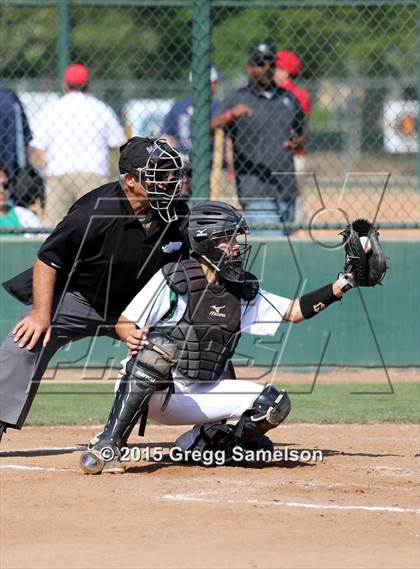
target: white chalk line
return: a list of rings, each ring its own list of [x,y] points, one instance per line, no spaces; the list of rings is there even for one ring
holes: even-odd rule
[[[199,502],[218,504],[239,504],[263,506],[313,509],[330,510],[356,510],[376,512],[399,513],[413,513],[420,514],[420,509],[396,507],[376,506],[343,505],[329,504],[320,504],[293,502],[268,501],[253,499],[237,500],[221,498],[221,499],[205,496],[206,492],[201,492],[194,494],[177,494],[173,495],[169,494],[164,495],[163,499],[169,501],[176,501]]]
[[[334,489],[353,489],[357,490],[364,489],[370,489],[372,485],[363,483],[344,483],[334,482],[312,481],[297,480],[293,481],[288,481],[276,480],[275,487],[284,486],[288,488],[295,487],[307,489],[322,488],[329,490]],[[213,484],[215,479],[207,477],[191,477],[188,481],[204,483],[207,482]],[[224,479],[222,484],[233,486],[243,486],[243,480],[236,480]],[[265,481],[252,480],[253,487],[262,487],[266,488],[270,485]],[[388,489],[389,485],[382,485],[375,482],[375,489]],[[399,489],[407,492],[411,491],[411,488],[401,488]]]
[[[33,471],[56,472],[75,472],[75,470],[70,468],[64,468],[46,467],[30,466],[24,465],[8,464],[0,465],[0,470],[6,469],[17,470]]]

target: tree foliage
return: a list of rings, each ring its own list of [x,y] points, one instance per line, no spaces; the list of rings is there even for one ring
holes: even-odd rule
[[[296,51],[304,62],[303,76],[309,79],[331,76],[407,76],[415,74],[416,32],[416,7],[396,3],[388,7],[370,6],[355,6],[308,8],[216,8],[212,9],[213,29],[213,60],[227,76],[234,77],[243,72],[248,48],[257,41],[268,41],[278,48],[287,48]],[[70,60],[87,63],[96,78],[112,80],[170,81],[185,80],[191,65],[191,9],[185,8],[119,6],[117,1],[114,6],[70,4]],[[58,14],[55,6],[30,7],[4,3],[0,8],[0,74],[5,79],[55,77],[57,72]]]

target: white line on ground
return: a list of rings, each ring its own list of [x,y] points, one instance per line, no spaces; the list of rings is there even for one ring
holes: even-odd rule
[[[0,465],[0,469],[12,469],[17,470],[34,471],[57,472],[71,472],[76,470],[69,468],[42,467],[22,465],[8,464]]]
[[[285,507],[296,508],[319,509],[344,510],[357,510],[377,512],[402,513],[413,513],[420,514],[420,509],[396,507],[376,506],[343,505],[329,504],[317,504],[294,502],[266,501],[253,499],[239,500],[221,498],[221,499],[203,496],[204,492],[193,494],[177,494],[173,495],[169,494],[164,495],[163,499],[170,501],[204,502],[206,503],[221,504],[225,503],[230,504],[239,504],[263,506]]]
[[[284,480],[286,481],[276,480],[276,486],[285,486],[289,487],[294,486],[301,488],[306,488],[310,489],[315,488],[323,488],[330,489],[343,488],[368,489],[372,486],[368,484],[360,483],[332,483],[317,481],[313,481],[297,480],[293,481]],[[196,477],[198,476],[189,478],[189,481],[198,482],[201,484],[205,482],[214,483],[214,479],[209,477]],[[232,479],[230,480],[223,480],[223,485],[239,486],[243,486],[243,480],[236,480]],[[267,487],[267,482],[254,480],[252,485],[255,487]],[[387,488],[390,486],[376,483],[374,488],[379,489]],[[401,488],[405,491],[409,491],[409,488]]]

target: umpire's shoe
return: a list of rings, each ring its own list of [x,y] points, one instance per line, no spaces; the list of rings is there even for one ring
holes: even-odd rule
[[[125,464],[121,462],[119,449],[115,446],[108,444],[99,448],[99,444],[96,448],[90,448],[82,453],[79,463],[79,466],[83,473],[88,474],[99,474],[103,473],[120,474],[125,472]]]

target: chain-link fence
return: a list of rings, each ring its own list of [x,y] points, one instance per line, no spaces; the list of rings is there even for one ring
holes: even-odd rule
[[[279,215],[292,227],[343,224],[343,216],[376,218],[382,226],[417,227],[420,160],[418,134],[420,67],[420,9],[415,1],[276,1],[206,0],[34,1],[0,1],[0,229],[4,235],[29,228],[52,227],[80,195],[117,176],[118,148],[129,135],[167,136],[192,163],[192,196],[226,199],[244,207],[248,216],[276,220]],[[70,63],[82,63],[85,67],[73,68],[64,75]],[[210,49],[214,70],[209,74]],[[83,89],[89,72],[88,91]],[[194,117],[192,91],[196,105]]]

